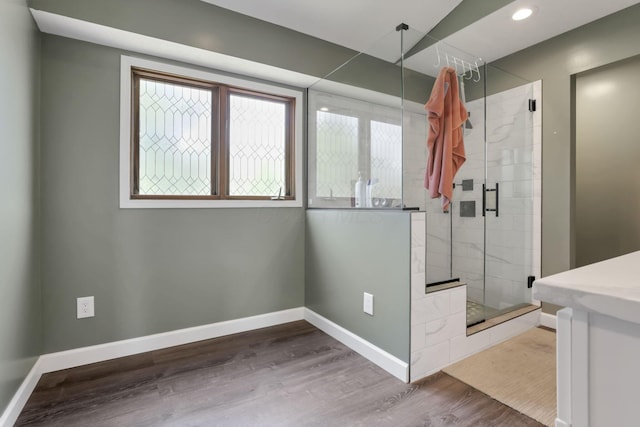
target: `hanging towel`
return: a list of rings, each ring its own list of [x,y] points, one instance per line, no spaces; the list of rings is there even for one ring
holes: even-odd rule
[[[459,96],[458,82],[455,69],[448,67],[444,67],[440,71],[432,90],[431,95],[425,107],[428,113],[428,122],[429,126],[427,142],[427,161],[425,179],[425,187],[429,192],[431,198],[441,197],[443,211],[447,212],[452,198],[454,177],[465,160],[465,154],[463,140],[463,126],[467,117],[467,111]]]

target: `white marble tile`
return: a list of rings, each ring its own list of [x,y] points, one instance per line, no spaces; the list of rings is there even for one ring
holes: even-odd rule
[[[462,335],[463,336],[454,337],[451,341],[450,345],[451,363],[454,363],[473,354],[477,353],[487,348],[491,345],[491,338],[488,331],[482,331],[470,336]]]
[[[428,265],[426,275],[426,283],[431,283],[438,282],[450,279],[451,275],[450,276],[450,271],[448,267],[443,267]]]
[[[450,314],[450,292],[442,291],[429,294],[421,302],[424,312],[423,322],[426,323],[446,317]]]
[[[422,213],[416,214],[412,214],[411,219],[411,247],[425,247],[426,223],[426,219],[423,211]]]
[[[411,275],[411,297],[412,301],[416,302],[425,298],[426,298],[425,288],[426,282],[426,273],[416,273]]]
[[[429,322],[426,325],[426,346],[429,347],[436,345],[449,340],[456,336],[464,335],[466,330],[466,312],[460,312],[446,317]]]
[[[411,248],[411,274],[425,273],[425,250],[424,246],[419,248]]]
[[[411,317],[411,324],[426,323],[439,319],[447,317],[450,313],[450,293],[446,291],[441,291],[428,294],[422,299],[412,304]]]
[[[481,259],[469,257],[454,257],[454,270],[461,272],[471,273],[476,272],[481,272],[484,266],[484,261]]]
[[[426,323],[419,323],[411,326],[411,351],[412,353],[425,348],[426,346],[426,331],[425,333]]]
[[[411,326],[422,324],[427,324],[427,311],[429,306],[433,304],[432,302],[427,303],[428,295],[427,298],[422,299],[413,303],[411,307]]]
[[[532,312],[495,326],[487,330],[490,332],[491,341],[491,345],[497,344],[522,333],[540,324],[540,309]]]
[[[482,242],[484,238],[484,233],[482,229],[474,228],[469,228],[463,233],[457,233],[458,229],[454,234],[454,239],[456,242],[469,243],[473,243]]]
[[[438,229],[436,224],[428,224],[427,229],[426,244],[430,251],[438,251],[447,252],[449,251],[450,237],[450,231],[449,233],[450,226],[448,223],[445,228]]]
[[[425,377],[438,371],[449,364],[450,358],[450,345],[449,341],[446,341],[437,345],[430,347],[412,353],[411,356],[410,374],[411,382]]]
[[[452,289],[450,295],[450,313],[453,314],[464,312],[466,313],[466,295],[467,291],[466,286],[462,286],[457,288]]]
[[[428,265],[439,266],[444,268],[448,268],[450,261],[450,255],[446,252],[431,251],[429,245],[427,248],[427,257],[426,261]]]

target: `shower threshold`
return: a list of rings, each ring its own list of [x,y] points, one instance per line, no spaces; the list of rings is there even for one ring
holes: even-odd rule
[[[520,304],[504,310],[497,310],[469,300],[467,302],[467,336],[469,336],[531,312],[540,308],[540,306],[529,304]]]

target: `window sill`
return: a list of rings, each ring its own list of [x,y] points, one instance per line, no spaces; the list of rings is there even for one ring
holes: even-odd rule
[[[200,208],[281,208],[302,207],[302,200],[160,200],[138,199],[125,199],[120,201],[120,208],[125,209],[168,208],[166,209],[179,208],[197,209]]]

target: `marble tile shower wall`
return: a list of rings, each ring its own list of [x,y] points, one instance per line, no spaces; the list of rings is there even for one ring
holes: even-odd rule
[[[426,216],[425,212],[411,213],[411,353],[410,380],[414,381],[440,369],[450,363],[451,355],[451,339],[466,336],[466,293],[464,287],[460,287],[428,294],[425,293],[425,236]]]
[[[457,185],[454,191],[454,202],[450,214],[450,220],[453,227],[450,240],[452,244],[452,276],[459,279],[467,285],[467,297],[475,301],[482,302],[484,285],[484,229],[482,213],[482,185],[485,173],[484,156],[485,147],[484,138],[485,129],[484,116],[484,104],[482,100],[467,103],[472,128],[467,127],[464,132],[464,137],[466,160],[456,177],[455,182],[461,184],[463,180],[473,180],[473,189],[464,191],[461,185]],[[473,217],[461,217],[461,203],[472,203]]]
[[[466,103],[470,113],[472,128],[465,129],[464,134],[466,161],[455,178],[454,201],[450,208],[450,213],[443,213],[439,199],[426,199],[427,222],[427,272],[426,276],[427,284],[453,278],[460,278],[467,286],[468,298],[481,302],[483,297],[484,232],[481,208],[482,186],[484,179],[484,104],[480,101]],[[460,202],[468,202],[475,203],[475,217],[460,217]],[[462,191],[462,180],[473,179],[473,190]]]
[[[538,99],[537,105],[541,107],[541,83],[537,82],[522,86],[487,97],[487,187],[494,187],[497,181],[500,185],[500,213],[499,218],[489,212],[486,219],[486,270],[484,304],[500,310],[523,302],[531,302],[531,293],[526,284],[528,275],[539,276],[539,228],[534,225],[539,222],[540,180],[540,160],[541,142],[538,138],[541,134],[541,111],[529,112],[527,103],[530,98]]]
[[[496,182],[500,182],[500,217],[488,214],[486,225],[486,267],[487,283],[485,288],[485,226],[482,214],[482,184],[485,178],[485,149],[484,145],[485,123],[484,104],[483,99],[467,103],[471,119],[472,129],[465,129],[465,147],[467,160],[456,176],[456,183],[461,184],[464,179],[473,179],[473,190],[463,191],[461,185],[456,186],[451,214],[442,213],[439,200],[424,199],[423,204],[427,212],[426,279],[428,283],[459,277],[467,286],[467,298],[499,309],[530,300],[526,285],[526,275],[539,275],[541,136],[541,112],[529,113],[527,100],[533,96],[541,106],[541,82],[536,82],[487,97],[486,101],[487,153],[487,188],[493,188]],[[413,152],[415,147],[410,147],[411,154],[404,157],[408,170],[417,170],[417,158],[421,164],[420,174],[424,174],[424,158]],[[461,217],[460,202],[470,202],[476,217]]]

